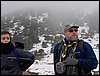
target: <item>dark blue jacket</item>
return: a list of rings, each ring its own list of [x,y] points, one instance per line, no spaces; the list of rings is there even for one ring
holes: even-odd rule
[[[26,60],[19,59],[18,61],[16,60],[16,56],[14,55],[13,50],[11,53],[7,54],[1,54],[1,75],[22,75],[22,71],[24,71],[30,67],[33,63],[35,59],[34,55],[30,52],[20,49],[16,49],[17,52],[19,56],[19,58],[24,58],[28,59]],[[20,62],[20,66],[18,65],[19,63],[18,62]]]
[[[88,76],[88,73],[92,72],[90,71],[96,68],[98,63],[96,56],[91,46],[89,46],[91,45],[86,42],[83,42],[84,52],[79,49],[81,48],[77,47],[75,51],[76,52],[80,52],[76,54],[75,55],[76,59],[78,59],[78,65],[77,63],[78,71],[78,75],[83,75],[87,74]],[[60,57],[60,53],[58,53],[58,49],[60,45],[60,43],[59,43],[55,45],[54,50],[54,65],[55,75],[59,75],[56,71],[56,66],[55,66],[58,61]],[[63,75],[66,73],[62,74]]]

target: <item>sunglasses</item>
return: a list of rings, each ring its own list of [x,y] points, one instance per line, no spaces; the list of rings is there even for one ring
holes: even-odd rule
[[[9,40],[11,39],[8,37],[3,37],[0,39],[4,40],[6,39]]]
[[[75,29],[75,30],[70,29],[70,30],[67,31],[70,32],[75,32],[73,31],[77,32],[79,30]]]

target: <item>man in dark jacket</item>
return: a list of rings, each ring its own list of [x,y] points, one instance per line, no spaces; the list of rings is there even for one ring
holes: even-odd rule
[[[32,53],[25,50],[24,49],[14,48],[14,46],[11,42],[11,38],[10,33],[6,31],[2,31],[1,34],[1,75],[25,75],[26,71],[33,63],[35,59],[34,55]]]
[[[54,48],[54,67],[55,75],[92,75],[91,72],[91,70],[95,69],[97,66],[98,62],[95,54],[91,46],[91,45],[84,41],[83,40],[83,44],[79,44],[80,42],[80,40],[78,38],[78,30],[79,26],[72,24],[68,25],[66,25],[64,30],[64,34],[65,38],[59,43],[56,44]],[[82,47],[81,48],[78,46],[82,46],[83,46],[83,50],[82,51]]]

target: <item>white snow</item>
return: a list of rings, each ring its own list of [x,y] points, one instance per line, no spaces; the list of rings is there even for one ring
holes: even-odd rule
[[[39,61],[34,61],[37,62],[38,62],[38,64],[34,63],[33,65],[29,67],[30,71],[32,71],[38,73],[40,74],[38,75],[54,75],[54,71],[53,60],[53,54],[50,54],[44,57],[44,58]],[[49,57],[48,58],[48,56],[49,56]]]

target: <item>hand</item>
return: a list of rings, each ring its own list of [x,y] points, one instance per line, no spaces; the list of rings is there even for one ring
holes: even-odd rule
[[[66,68],[63,63],[64,62],[57,62],[56,65],[56,72],[59,74],[61,74],[65,72]]]
[[[24,72],[23,70],[22,75],[31,75],[29,72],[25,71]]]
[[[76,58],[72,58],[68,57],[63,63],[66,65],[77,65],[78,61]]]

